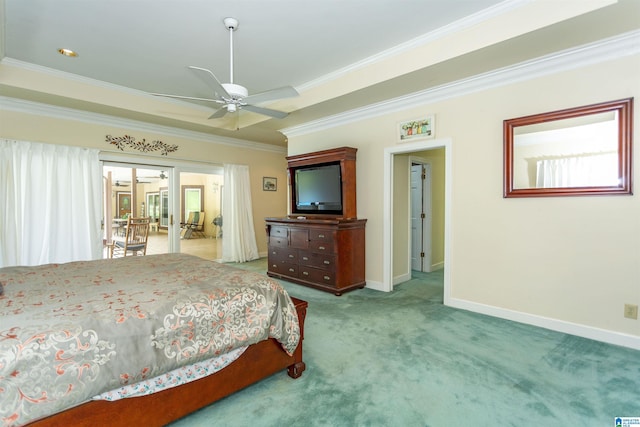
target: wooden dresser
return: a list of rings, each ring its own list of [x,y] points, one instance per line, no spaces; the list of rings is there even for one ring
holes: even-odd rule
[[[266,229],[268,240],[268,275],[340,295],[346,291],[365,287],[365,229],[366,219],[326,219],[266,218]]]

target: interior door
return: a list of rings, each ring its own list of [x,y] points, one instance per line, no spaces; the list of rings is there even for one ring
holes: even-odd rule
[[[124,218],[128,215],[131,215],[131,192],[117,192],[117,199],[116,218]]]
[[[413,163],[411,167],[411,270],[426,272],[431,271],[431,225],[432,221],[431,214],[431,165],[428,163]]]

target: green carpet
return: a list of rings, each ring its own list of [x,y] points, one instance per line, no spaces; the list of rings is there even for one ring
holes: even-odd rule
[[[172,427],[237,426],[597,426],[614,426],[615,416],[640,417],[640,352],[556,332],[442,306],[442,271],[431,273],[414,273],[412,280],[397,286],[393,293],[385,293],[366,289],[350,292],[341,297],[282,281],[289,294],[309,301],[304,343],[304,357],[307,367],[301,378],[293,381],[285,372],[279,373],[174,423]],[[266,259],[260,259],[237,267],[266,272]]]

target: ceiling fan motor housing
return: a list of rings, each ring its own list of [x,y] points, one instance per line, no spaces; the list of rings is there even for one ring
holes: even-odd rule
[[[242,99],[248,96],[248,92],[246,88],[240,85],[235,84],[231,83],[223,83],[222,86],[233,99]]]

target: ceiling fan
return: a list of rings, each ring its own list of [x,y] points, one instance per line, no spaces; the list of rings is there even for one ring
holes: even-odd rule
[[[246,88],[233,82],[233,33],[238,27],[238,19],[228,17],[224,19],[224,25],[228,29],[230,38],[230,83],[221,83],[211,70],[194,66],[186,67],[192,70],[214,90],[214,98],[205,98],[156,93],[151,93],[153,95],[180,99],[212,102],[222,105],[208,119],[222,118],[226,113],[235,113],[242,109],[256,113],[280,119],[286,117],[289,113],[257,106],[254,104],[280,99],[298,96],[298,92],[292,86],[286,86],[251,95]]]

